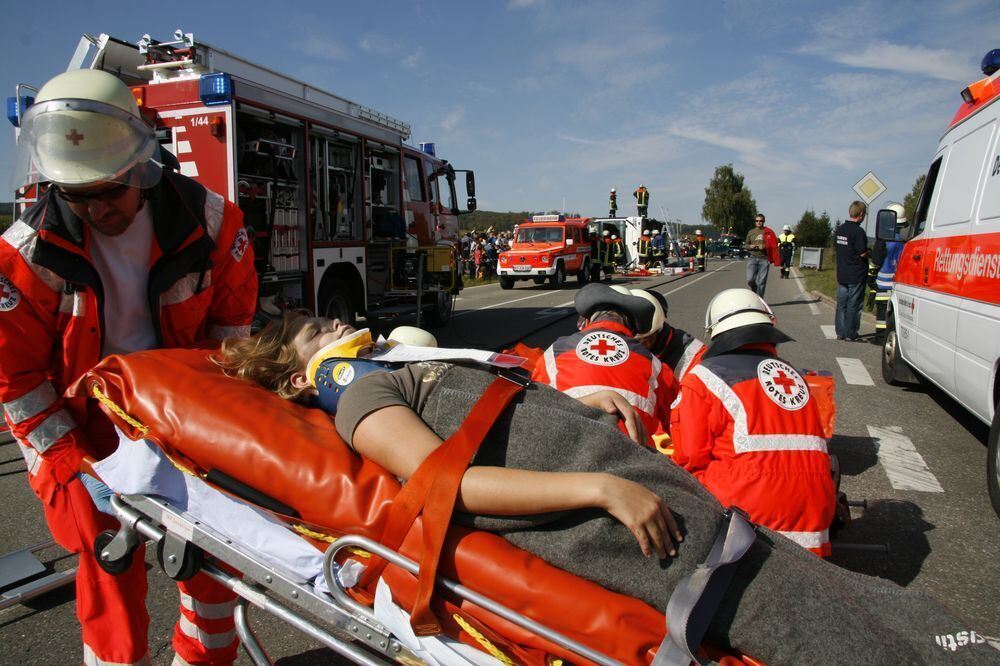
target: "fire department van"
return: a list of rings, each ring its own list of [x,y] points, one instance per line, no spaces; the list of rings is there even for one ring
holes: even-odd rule
[[[575,275],[579,285],[584,285],[590,280],[591,250],[586,218],[568,218],[562,215],[536,215],[518,227],[510,249],[500,254],[498,261],[498,273],[502,289],[512,289],[516,281],[532,279],[538,286],[549,280],[552,287],[561,288],[570,274]]]
[[[176,31],[173,42],[159,42],[146,36],[134,44],[105,35],[83,37],[68,68],[99,68],[117,75],[130,85],[145,118],[154,125],[162,147],[176,157],[178,170],[240,205],[254,247],[260,285],[261,309],[273,316],[285,308],[308,307],[324,315],[352,321],[357,315],[388,316],[422,311],[430,325],[442,325],[450,319],[454,295],[461,289],[457,261],[458,217],[456,169],[435,155],[433,144],[409,147],[410,127],[405,122],[324,91],[194,39],[193,34]],[[16,127],[35,90],[21,83],[8,103],[8,116]],[[467,209],[475,210],[474,175],[466,170]],[[17,213],[37,199],[37,191],[18,192]]]
[[[1000,515],[1000,408],[1000,233],[1000,50],[993,50],[982,60],[985,78],[962,90],[963,103],[943,136],[928,171],[895,276],[882,363],[882,376],[890,385],[924,378],[935,384],[985,423],[993,425],[989,435],[987,481],[993,507]],[[879,211],[876,233],[881,240],[892,240],[896,217],[892,211]]]

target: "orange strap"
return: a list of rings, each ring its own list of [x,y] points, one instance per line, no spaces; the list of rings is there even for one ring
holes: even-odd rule
[[[417,635],[434,635],[443,631],[429,608],[442,548],[464,473],[485,437],[501,414],[525,386],[498,376],[486,390],[476,403],[456,433],[446,440],[425,459],[395,498],[380,543],[394,550],[400,546],[419,514],[423,514],[422,552],[419,571],[417,593],[411,617],[411,625]],[[366,586],[377,577],[387,562],[378,559],[370,563],[361,583]]]

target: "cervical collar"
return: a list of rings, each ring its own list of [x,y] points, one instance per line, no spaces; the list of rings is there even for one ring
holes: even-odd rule
[[[401,365],[396,363],[387,363],[370,360],[364,357],[370,353],[374,346],[369,329],[362,329],[348,336],[333,342],[317,352],[307,364],[307,376],[311,384],[317,391],[315,399],[316,404],[330,414],[335,414],[340,397],[347,388],[361,378],[371,373],[389,371]]]

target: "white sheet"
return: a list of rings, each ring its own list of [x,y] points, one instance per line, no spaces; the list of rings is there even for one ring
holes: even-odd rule
[[[311,582],[317,591],[327,593],[322,574],[323,555],[310,543],[287,528],[284,524],[262,511],[215,489],[199,479],[183,473],[173,466],[156,445],[144,440],[132,441],[119,431],[120,446],[112,455],[94,465],[94,469],[105,483],[119,494],[155,495],[237,543],[292,579],[302,583]],[[470,664],[478,666],[494,666],[501,663],[489,655],[446,637],[416,637],[410,628],[407,613],[393,603],[388,586],[380,580],[376,591],[375,616],[407,647],[433,666],[460,666]],[[343,585],[352,586],[364,568],[345,567],[337,573]]]

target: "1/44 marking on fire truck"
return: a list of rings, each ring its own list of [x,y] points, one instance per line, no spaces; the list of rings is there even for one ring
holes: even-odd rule
[[[195,116],[190,118],[189,121],[191,127],[206,126],[210,124],[209,118],[206,114],[201,116]]]

